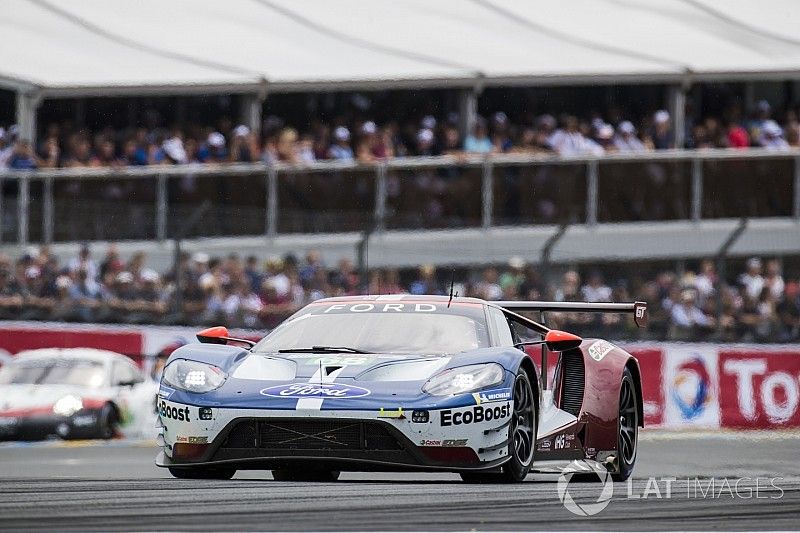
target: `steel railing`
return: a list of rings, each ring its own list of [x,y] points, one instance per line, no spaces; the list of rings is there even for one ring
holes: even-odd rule
[[[352,219],[340,227],[324,217],[312,225],[313,230],[346,231],[368,218],[378,231],[385,229],[390,215],[390,177],[402,188],[418,173],[457,170],[471,173],[464,178],[474,187],[462,193],[462,198],[480,200],[473,225],[487,228],[498,224],[497,207],[498,174],[520,181],[522,189],[510,193],[528,195],[526,202],[542,194],[536,180],[549,179],[560,191],[573,186],[586,204],[569,208],[584,210],[572,223],[597,224],[600,219],[600,208],[606,208],[611,200],[600,201],[600,192],[605,173],[629,163],[644,165],[624,176],[624,189],[646,188],[647,168],[671,168],[670,175],[677,176],[677,188],[688,186],[687,208],[679,208],[677,217],[697,221],[704,218],[707,165],[740,161],[729,171],[722,169],[723,178],[729,174],[731,186],[743,185],[738,195],[744,201],[775,179],[792,189],[784,191],[781,184],[773,195],[788,206],[784,214],[800,220],[800,149],[779,152],[760,149],[738,150],[699,150],[664,151],[572,157],[551,155],[509,154],[398,158],[371,165],[328,161],[296,166],[278,163],[160,166],[108,168],[71,168],[30,171],[0,171],[0,241],[10,226],[17,230],[6,241],[24,244],[32,240],[48,243],[58,240],[90,240],[98,233],[75,231],[56,240],[56,224],[69,224],[83,217],[98,217],[94,224],[101,226],[137,201],[138,209],[127,223],[153,229],[141,237],[162,240],[169,238],[171,217],[183,217],[193,204],[170,204],[170,188],[177,180],[190,179],[200,183],[217,178],[215,184],[229,192],[239,185],[264,197],[255,200],[248,190],[238,192],[250,202],[244,211],[235,205],[221,206],[216,216],[221,221],[241,213],[249,218],[255,213],[263,217],[263,230],[251,231],[272,237],[282,233],[281,220],[291,215],[297,220],[320,215],[320,210],[303,205],[293,210],[281,203],[292,195],[281,192],[281,187],[296,186],[295,195],[314,194],[316,188],[326,188],[332,214],[337,211],[336,198],[351,200],[352,192],[334,182],[344,176],[356,175],[372,181],[371,207],[361,208],[357,202],[350,207]],[[76,193],[62,199],[54,193],[58,185],[66,183],[77,188],[120,181],[146,185],[129,196],[104,200],[96,195]],[[519,171],[572,168],[576,171],[564,183],[559,176],[519,177]],[[37,238],[31,239],[31,221],[40,217],[41,231]],[[59,209],[75,211],[69,220],[56,220]],[[222,197],[212,191],[211,199],[223,204]],[[302,176],[311,181],[304,184],[291,183]],[[766,165],[755,173],[746,165]],[[226,226],[223,222],[217,232],[225,233]],[[407,194],[401,190],[391,200]],[[391,227],[402,227],[405,222],[399,221]],[[308,226],[297,224],[301,233]],[[559,196],[548,199],[558,204]],[[499,223],[509,223],[506,216]]]

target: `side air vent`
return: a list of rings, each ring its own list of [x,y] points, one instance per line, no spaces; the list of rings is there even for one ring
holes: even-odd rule
[[[561,408],[572,415],[577,416],[581,409],[584,392],[585,375],[584,362],[581,352],[577,350],[572,350],[561,354],[561,360],[563,371],[563,382]]]

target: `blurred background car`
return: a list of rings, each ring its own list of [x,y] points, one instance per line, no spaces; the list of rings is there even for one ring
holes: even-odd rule
[[[88,348],[43,349],[20,352],[13,361],[0,368],[0,440],[33,440],[56,436],[66,439],[91,438],[110,439],[114,437],[144,435],[154,426],[157,384],[143,373],[129,358],[113,352]]]

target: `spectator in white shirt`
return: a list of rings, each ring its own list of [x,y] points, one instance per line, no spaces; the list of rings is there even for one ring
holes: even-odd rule
[[[773,259],[766,262],[765,286],[769,288],[771,296],[776,302],[780,302],[784,298],[785,283],[781,273],[781,268],[780,264],[777,260]]]
[[[644,144],[636,135],[636,130],[634,126],[631,122],[626,120],[620,123],[617,129],[617,135],[615,136],[613,141],[614,145],[619,152],[627,153],[634,152],[641,152],[647,150]]]
[[[564,127],[556,131],[549,140],[549,144],[561,155],[601,155],[605,152],[602,147],[594,141],[585,137],[580,131],[578,121],[575,116],[570,115],[564,118]]]
[[[344,161],[350,161],[354,159],[354,155],[350,143],[350,132],[345,126],[339,126],[334,131],[333,135],[334,139],[334,143],[329,149],[328,154],[329,158]]]
[[[679,305],[673,305],[670,312],[671,332],[671,338],[678,340],[691,334],[692,330],[699,328],[703,328],[708,329],[713,328],[715,322],[713,318],[707,315],[695,304],[696,300],[694,290],[690,289],[686,289],[681,292]]]
[[[762,130],[762,135],[758,143],[767,150],[778,151],[790,150],[790,146],[783,137],[783,129],[773,120],[769,120],[764,123]]]
[[[96,262],[91,257],[91,251],[88,244],[84,244],[81,248],[78,256],[70,260],[68,264],[68,268],[71,273],[75,274],[81,271],[85,271],[88,279],[92,281],[98,281],[98,268]]]
[[[701,304],[710,296],[714,294],[714,287],[717,282],[717,270],[714,266],[714,262],[710,259],[704,259],[702,263],[700,263],[700,273],[694,279],[694,286]]]
[[[581,291],[584,301],[591,303],[602,302],[611,302],[612,291],[610,287],[605,284],[602,275],[598,272],[593,272],[589,277],[587,284],[582,287]]]
[[[765,281],[761,274],[762,272],[762,263],[759,258],[753,257],[748,260],[746,265],[747,269],[739,278],[739,284],[743,287],[745,295],[749,298],[754,301],[758,299],[765,284]]]

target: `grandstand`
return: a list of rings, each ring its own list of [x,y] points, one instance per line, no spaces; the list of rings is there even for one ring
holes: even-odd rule
[[[260,295],[260,282],[241,298],[260,298],[267,311],[229,319],[234,326],[266,327],[304,300],[338,291],[411,290],[422,264],[438,268],[437,292],[449,268],[456,268],[466,290],[490,298],[495,290],[488,267],[510,276],[509,261],[530,265],[542,277],[540,293],[557,298],[562,277],[577,269],[584,279],[601,270],[608,283],[645,297],[665,271],[675,278],[655,295],[663,305],[661,336],[670,334],[668,311],[681,288],[695,288],[689,272],[700,275],[704,258],[714,263],[716,298],[701,302],[718,323],[735,314],[740,326],[714,328],[723,340],[766,338],[746,315],[761,296],[725,309],[728,285],[742,294],[740,279],[747,257],[775,258],[790,288],[800,279],[800,129],[797,104],[800,52],[786,1],[730,2],[723,14],[712,1],[643,1],[635,11],[611,1],[554,3],[544,11],[531,2],[490,0],[427,2],[185,2],[117,4],[11,0],[4,16],[16,50],[0,59],[0,251],[11,268],[56,266],[49,283],[76,286],[80,270],[67,268],[89,240],[96,253],[117,241],[119,273],[131,273],[140,292],[156,270],[161,304],[174,296],[175,238],[190,255],[257,257],[259,280],[277,276],[259,266],[266,258],[299,258],[317,250],[329,278],[322,288],[303,278],[295,301]],[[55,313],[55,306],[26,306],[31,318],[192,323],[226,320],[185,289],[185,300],[198,308],[191,313],[159,305],[144,313]],[[787,298],[782,289],[773,297],[771,323],[785,341],[798,334],[776,309]],[[48,245],[40,265],[27,248]],[[2,304],[12,317],[24,305],[10,300]],[[219,298],[225,301],[239,289],[225,285]],[[334,266],[343,258],[358,264],[351,269]],[[512,297],[527,297],[520,280]],[[131,267],[145,253],[146,266]]]

